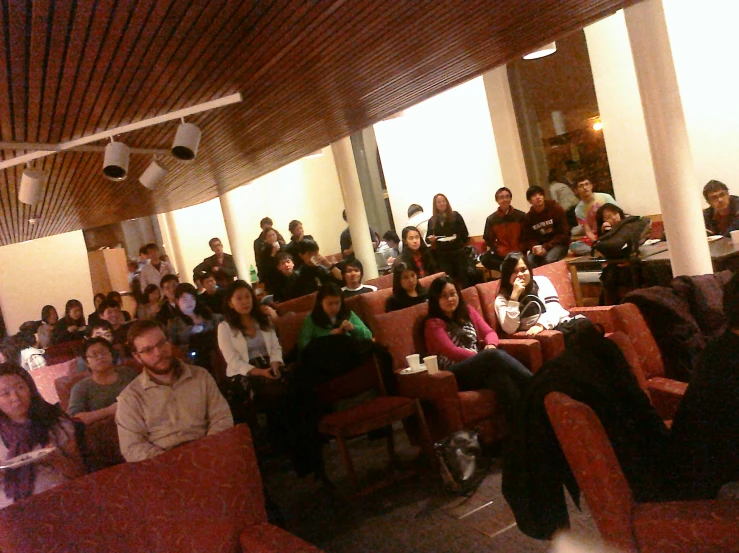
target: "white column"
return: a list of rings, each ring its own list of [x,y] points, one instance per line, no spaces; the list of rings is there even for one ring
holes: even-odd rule
[[[234,204],[232,195],[228,192],[220,194],[219,198],[228,237],[231,249],[231,254],[234,258],[238,273],[239,278],[244,280],[249,281],[249,260],[247,257],[249,250],[249,245],[243,240],[237,229],[236,220],[238,213],[237,207]]]
[[[613,15],[584,28],[597,101],[615,194],[620,207],[630,214],[639,215],[649,215],[661,213],[652,159],[650,154],[643,108],[623,12],[619,11]]]
[[[529,183],[524,156],[510,88],[506,66],[502,66],[483,74],[483,80],[494,137],[504,185],[512,191],[514,206],[524,211],[528,211],[529,205],[525,196]]]
[[[185,263],[177,230],[177,225],[173,213],[171,211],[159,216],[160,226],[163,230],[168,242],[166,246],[171,257],[178,275],[180,282],[191,282],[192,274],[188,275],[184,274],[185,268]]]
[[[708,274],[713,272],[701,209],[701,192],[697,186],[688,136],[668,34],[661,0],[645,0],[628,8],[624,11],[642,103],[657,187],[666,232],[669,240],[673,276]]]
[[[363,263],[365,280],[378,277],[378,272],[371,240],[368,234],[368,222],[357,170],[349,137],[346,137],[331,145],[347,216],[355,256]]]

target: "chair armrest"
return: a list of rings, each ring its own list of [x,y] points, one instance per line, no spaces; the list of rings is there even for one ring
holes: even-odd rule
[[[647,388],[653,405],[660,416],[664,420],[673,420],[675,414],[688,386],[687,383],[661,377],[655,377],[647,380]]]
[[[399,394],[404,397],[414,398],[433,401],[451,397],[457,401],[459,392],[456,379],[451,372],[441,370],[437,373],[432,375],[426,372],[404,375],[396,373]]]
[[[526,366],[530,370],[535,373],[539,370],[543,363],[542,351],[540,342],[534,339],[526,337],[527,338],[514,338],[500,339],[498,346],[501,350],[506,352]]]
[[[670,553],[700,551],[720,551],[724,553],[739,552],[739,500],[709,500],[707,501],[689,501],[641,504],[635,506],[633,516],[634,531],[641,551],[658,551],[662,553]]]
[[[595,324],[599,324],[603,327],[605,332],[613,332],[618,330],[614,321],[614,308],[617,306],[593,306],[589,307],[572,307],[569,310],[571,316],[582,315]]]
[[[554,330],[544,330],[533,336],[529,336],[524,332],[518,332],[511,336],[512,339],[533,339],[540,343],[542,359],[545,361],[552,359],[564,352],[564,338],[561,332]]]
[[[243,551],[251,553],[280,553],[288,551],[295,553],[320,553],[321,550],[297,537],[276,526],[265,523],[248,526],[240,536],[240,543]]]

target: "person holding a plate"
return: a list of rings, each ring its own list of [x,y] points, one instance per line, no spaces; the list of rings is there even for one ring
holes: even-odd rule
[[[460,214],[453,210],[445,194],[438,193],[433,197],[433,214],[428,223],[428,233],[425,240],[432,246],[435,253],[439,269],[459,282],[462,289],[471,284],[469,264],[465,255],[464,247],[469,237],[469,233],[464,220]]]
[[[68,480],[84,475],[85,468],[81,458],[72,421],[62,410],[59,405],[51,405],[42,398],[30,374],[15,363],[1,363],[0,368],[0,483],[0,509],[11,504],[59,485]]]

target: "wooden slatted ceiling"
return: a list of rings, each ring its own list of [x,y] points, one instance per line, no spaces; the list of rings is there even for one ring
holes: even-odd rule
[[[171,172],[154,193],[137,182],[151,158],[132,154],[128,179],[116,184],[101,177],[101,153],[65,152],[36,162],[50,174],[42,203],[31,207],[16,200],[23,166],[5,169],[0,177],[0,245],[8,244],[170,210],[206,201],[325,146],[334,141],[609,14],[629,3],[623,0],[433,0],[319,0],[307,1],[169,0],[0,0],[0,142],[62,142],[241,91],[244,103],[191,117],[204,133],[197,159],[189,164],[163,159]],[[177,126],[173,122],[123,135],[120,139],[133,147],[169,148]],[[0,160],[22,155],[24,151],[1,151]]]

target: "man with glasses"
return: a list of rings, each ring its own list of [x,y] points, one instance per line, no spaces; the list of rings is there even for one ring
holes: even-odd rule
[[[495,199],[500,207],[486,219],[483,236],[486,243],[490,249],[480,257],[480,261],[487,269],[499,271],[503,260],[509,253],[521,251],[520,239],[522,224],[526,214],[522,211],[512,207],[512,193],[508,188],[502,187],[495,192]]]
[[[153,457],[177,446],[232,427],[234,423],[229,407],[211,375],[203,368],[186,364],[174,358],[171,345],[162,326],[157,321],[141,320],[133,323],[128,333],[128,341],[134,357],[145,369],[119,396],[116,417],[121,452],[128,463]]]
[[[729,237],[731,232],[735,230],[739,230],[739,197],[734,195],[730,195],[727,185],[717,180],[711,180],[705,186],[703,190],[703,194],[710,207],[703,211],[705,226],[707,230],[714,234]]]
[[[224,252],[223,245],[219,238],[212,238],[209,242],[209,247],[214,253],[214,255],[204,259],[193,271],[193,281],[201,280],[207,273],[211,273],[215,278],[217,286],[222,289],[226,287],[237,278],[237,270],[233,256]]]

